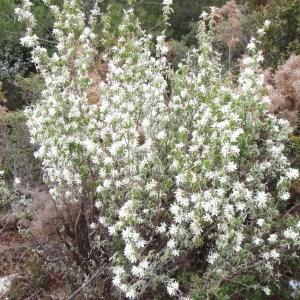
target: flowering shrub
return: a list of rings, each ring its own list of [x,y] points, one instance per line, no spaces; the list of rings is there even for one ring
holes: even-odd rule
[[[30,11],[31,1],[23,0],[23,6],[17,10],[18,17],[28,25],[27,34],[21,41],[25,46],[32,47],[33,59],[45,80],[46,86],[39,103],[27,109],[28,123],[33,142],[39,146],[36,156],[41,160],[46,180],[51,187],[51,195],[59,203],[71,201],[81,203],[81,212],[89,226],[86,230],[92,251],[108,243],[113,250],[109,268],[112,275],[112,284],[128,299],[140,298],[164,285],[169,296],[188,299],[189,291],[181,287],[176,278],[183,260],[192,252],[194,263],[201,262],[201,268],[197,272],[203,280],[203,297],[217,294],[223,282],[243,280],[244,274],[255,273],[260,280],[247,288],[262,288],[267,295],[271,293],[269,286],[278,275],[276,269],[282,259],[300,245],[299,237],[300,223],[294,221],[280,226],[281,209],[288,199],[291,181],[298,177],[298,170],[291,168],[285,153],[285,143],[291,130],[287,121],[277,118],[269,113],[269,100],[263,88],[263,77],[258,64],[264,59],[257,47],[259,42],[253,38],[248,46],[249,56],[243,59],[244,67],[236,84],[222,77],[218,56],[212,49],[213,34],[212,21],[204,14],[198,28],[199,48],[192,50],[173,72],[168,64],[164,32],[157,39],[155,56],[151,52],[152,37],[141,30],[132,10],[126,11],[119,29],[120,35],[116,45],[105,54],[108,70],[106,81],[99,85],[101,98],[98,104],[89,104],[87,96],[92,83],[88,75],[96,52],[93,46],[96,36],[93,29],[99,11],[93,9],[88,27],[77,0],[66,0],[62,12],[55,6],[49,5],[55,17],[54,32],[57,42],[57,51],[52,57],[38,44],[38,38],[34,33],[35,20]],[[168,22],[172,1],[164,1],[164,19]],[[205,22],[211,26],[207,32]],[[108,34],[104,25],[104,38]]]

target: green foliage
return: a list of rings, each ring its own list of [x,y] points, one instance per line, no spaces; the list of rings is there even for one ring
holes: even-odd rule
[[[289,146],[291,159],[293,160],[293,165],[298,168],[300,169],[300,136],[298,135],[292,135],[289,139]]]
[[[19,90],[19,99],[21,99],[21,101],[20,105],[28,105],[33,103],[39,99],[42,91],[44,87],[44,82],[40,74],[33,73],[28,76],[29,77],[24,77],[20,74],[17,75],[14,80],[14,84]]]
[[[28,299],[40,299],[41,294],[49,287],[50,278],[49,274],[46,270],[45,262],[41,258],[40,256],[32,251],[28,251],[30,252],[25,257],[22,265],[21,266],[22,276],[21,278],[17,277],[13,281],[11,289],[9,293],[9,299],[13,300]],[[39,298],[32,298],[36,293]],[[44,299],[51,299],[49,298],[43,298]]]
[[[193,22],[198,21],[202,11],[209,9],[210,6],[214,6],[218,7],[224,4],[227,0],[205,0],[201,1],[197,0],[174,0],[174,6],[173,4],[174,13],[171,17],[171,21],[170,22],[172,26],[171,36],[173,39],[180,40],[182,37],[190,32],[190,24]]]
[[[2,135],[4,147],[3,158],[3,168],[7,176],[12,179],[16,177],[21,178],[23,183],[30,182],[36,182],[40,180],[40,171],[38,162],[34,159],[33,152],[33,148],[30,143],[30,139],[26,124],[26,120],[23,112],[9,112],[4,114],[2,122]]]
[[[24,34],[24,26],[18,22],[14,12],[18,5],[18,0],[1,0],[0,5],[0,64],[1,68],[0,75],[0,79],[6,79],[20,71],[24,72],[28,72],[34,69],[33,65],[31,63],[30,54],[28,50],[20,45],[19,39]],[[48,11],[48,9],[44,6],[42,1],[35,1],[33,9],[35,15],[40,24],[37,29],[39,34],[43,37],[44,43],[49,49],[52,46],[51,41],[51,25],[53,21],[51,16]],[[61,2],[60,0],[54,2]]]
[[[197,0],[173,0],[173,6],[174,12],[170,18],[171,28],[167,34],[169,39],[173,39],[178,41],[182,39],[182,37],[190,32],[190,24],[198,20],[203,9],[209,9],[210,6],[222,6],[227,0],[205,0],[201,1]],[[162,15],[162,0],[137,0],[134,5],[136,13],[141,23],[143,28],[155,35],[159,33],[164,26]],[[128,0],[105,0],[102,5],[103,10],[110,7],[110,16],[111,26],[114,31],[121,21],[120,17],[124,8],[128,8]]]
[[[264,66],[276,69],[278,65],[282,64],[289,58],[291,54],[300,54],[300,0],[270,0],[264,10],[257,13],[255,19],[254,26],[258,28],[266,19],[271,21],[271,25],[264,38],[262,46],[264,50],[265,61]]]
[[[0,212],[2,212],[6,210],[10,207],[10,205],[14,199],[15,198],[12,192],[8,187],[3,179],[0,174]]]
[[[14,77],[18,74],[25,75],[26,78],[29,73],[35,72],[35,67],[31,60],[29,48],[28,50],[20,44],[20,39],[24,33],[24,26],[17,21],[14,11],[19,5],[19,1],[15,0],[1,0],[0,3],[0,81],[3,81],[4,87],[7,92],[7,105],[9,109],[20,109],[28,99],[22,99],[22,95],[24,92],[14,84]],[[53,49],[54,44],[52,34],[52,27],[53,19],[47,8],[43,3],[43,1],[33,1],[33,11],[40,25],[36,28],[37,32],[42,39],[41,44],[50,50]],[[54,0],[52,3],[61,4],[63,0]]]
[[[19,39],[22,33],[23,27],[20,23],[19,24],[14,16],[14,10],[16,7],[15,1],[7,0],[2,0],[0,3],[0,62],[0,76],[1,80],[8,77],[15,72],[20,69],[22,65],[26,64],[29,58],[29,54],[28,50],[24,49],[20,46]]]
[[[293,298],[292,294],[287,281],[281,280],[280,285],[276,285],[275,283],[270,288],[272,292],[272,297],[265,294],[260,288],[254,289],[249,289],[249,286],[254,286],[262,283],[261,281],[262,279],[251,273],[238,278],[238,280],[234,279],[222,282],[220,280],[220,287],[218,292],[214,299],[219,300],[246,299],[257,300],[280,299],[290,300],[299,298]],[[192,290],[191,295],[193,300],[199,300],[210,299],[205,290],[205,283],[202,278],[194,273],[191,273],[187,275],[190,278],[189,282],[192,286]],[[288,262],[290,266],[292,262]]]
[[[7,100],[5,104],[6,108],[10,111],[15,111],[24,108],[24,106],[29,105],[33,103],[39,99],[42,88],[43,90],[44,83],[40,76],[36,73],[32,73],[27,76],[23,76],[20,72],[14,76],[15,77],[5,81],[5,96]]]

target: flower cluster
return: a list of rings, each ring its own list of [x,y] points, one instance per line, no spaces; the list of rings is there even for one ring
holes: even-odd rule
[[[166,59],[167,50],[164,33],[156,39],[156,55],[151,52],[153,38],[142,30],[132,10],[125,12],[116,45],[105,54],[108,65],[107,80],[99,85],[99,105],[88,105],[87,96],[91,83],[88,74],[95,55],[93,21],[88,28],[77,0],[66,0],[62,12],[55,6],[50,6],[56,19],[54,33],[57,40],[57,52],[50,57],[34,38],[29,1],[23,0],[24,6],[16,11],[21,19],[28,21],[27,36],[21,41],[28,46],[33,46],[33,59],[45,80],[46,88],[39,103],[27,110],[28,124],[33,142],[40,146],[35,156],[41,159],[46,178],[51,186],[51,195],[58,201],[90,201],[97,211],[90,216],[90,229],[94,231],[94,247],[101,247],[100,229],[106,228],[115,255],[111,259],[112,284],[129,299],[136,299],[159,284],[164,284],[169,296],[186,299],[175,276],[179,260],[195,249],[201,252],[207,266],[202,275],[206,282],[207,294],[214,294],[220,282],[253,270],[268,274],[261,288],[269,292],[267,285],[275,273],[274,268],[287,251],[299,246],[299,224],[291,224],[275,232],[274,226],[279,214],[279,204],[288,200],[291,181],[298,177],[298,171],[290,167],[284,145],[291,130],[287,121],[277,118],[269,113],[259,64],[263,59],[256,40],[252,39],[248,47],[249,56],[243,59],[244,67],[236,84],[223,78],[218,56],[213,49],[213,28],[207,32],[205,22],[200,20],[198,33],[199,47],[191,51],[176,71],[172,71]],[[164,1],[166,16],[171,9],[171,1]]]

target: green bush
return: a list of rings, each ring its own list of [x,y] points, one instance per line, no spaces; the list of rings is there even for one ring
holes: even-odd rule
[[[13,110],[20,109],[25,103],[26,99],[21,98],[24,92],[19,86],[14,84],[14,79],[17,74],[21,74],[26,77],[33,72],[35,72],[35,67],[30,56],[30,51],[21,45],[19,41],[24,32],[24,26],[18,22],[14,11],[21,2],[17,0],[1,0],[0,3],[0,81],[3,81],[3,84],[6,91],[7,105],[8,109]],[[33,1],[33,11],[40,24],[37,29],[41,37],[41,44],[48,49],[52,51],[53,50],[52,25],[53,19],[47,8],[42,1]],[[61,4],[62,0],[55,0],[51,3]]]
[[[17,75],[14,80],[14,84],[20,91],[20,97],[22,100],[22,105],[26,104],[27,105],[31,104],[35,102],[40,98],[41,92],[43,90],[44,86],[44,82],[40,75],[41,74],[37,74],[33,73],[35,74],[31,74],[27,77],[25,77],[20,74]]]
[[[255,13],[254,26],[259,29],[265,20],[271,20],[271,25],[267,33],[263,39],[263,45],[265,60],[264,64],[265,68],[269,67],[276,69],[278,65],[282,64],[293,54],[300,54],[300,0],[270,0],[265,8],[257,13]]]
[[[2,171],[0,171],[1,172],[0,175],[0,212],[2,212],[4,210],[8,209],[10,205],[14,198],[11,192],[5,183],[2,177],[3,176],[2,172],[5,173]]]
[[[30,143],[30,139],[26,124],[26,119],[22,111],[18,112],[9,112],[2,115],[0,130],[1,130],[0,137],[2,140],[1,144],[3,145],[2,150],[2,168],[5,172],[6,176],[11,179],[16,178],[20,178],[24,184],[27,183],[32,183],[40,181],[40,170],[39,163],[34,158],[33,154],[34,150]]]

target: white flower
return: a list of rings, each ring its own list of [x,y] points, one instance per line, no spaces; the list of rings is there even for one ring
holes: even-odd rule
[[[271,243],[275,243],[276,242],[278,237],[277,234],[271,234],[268,239],[268,242]]]
[[[157,139],[160,140],[162,140],[166,138],[166,134],[165,131],[160,131],[157,135]]]
[[[225,143],[222,147],[221,152],[224,157],[227,157],[230,152],[230,147],[229,143]]]
[[[290,180],[294,180],[298,178],[299,176],[299,171],[296,169],[291,168],[287,171],[286,175]]]
[[[171,236],[176,236],[179,232],[178,227],[174,224],[173,223],[170,227],[169,233],[170,231]]]
[[[288,192],[283,193],[280,197],[281,199],[285,201],[290,199],[290,193]]]
[[[126,297],[129,299],[135,299],[136,297],[136,292],[134,288],[132,287],[130,288],[129,289],[127,293],[126,291]]]
[[[187,89],[183,89],[180,93],[180,96],[183,98],[187,97],[188,93]]]
[[[265,28],[261,28],[257,30],[257,33],[259,36],[263,36],[265,33]]]
[[[270,251],[270,257],[274,259],[278,259],[280,256],[280,254],[274,249]]]
[[[300,281],[293,279],[289,281],[289,285],[292,289],[293,290],[299,290],[300,286]]]
[[[244,65],[248,65],[253,63],[254,61],[252,57],[246,56],[245,59],[244,57],[242,61]]]
[[[121,278],[118,276],[114,276],[112,280],[113,285],[117,287],[120,287],[121,285]]]
[[[176,177],[176,184],[179,185],[183,183],[184,183],[185,179],[185,174],[178,174]]]
[[[111,184],[111,180],[109,179],[105,179],[103,182],[103,186],[106,190],[107,189],[109,188]]]
[[[168,282],[167,289],[168,294],[171,296],[175,296],[179,288],[179,285],[177,281],[173,280],[173,281]]]
[[[95,223],[93,222],[88,226],[93,230],[97,227]]]
[[[116,233],[116,227],[117,226],[113,225],[108,227],[108,231],[111,236],[114,236]]]
[[[37,44],[38,38],[36,35],[31,36],[29,35],[26,36],[20,39],[21,43],[22,46],[27,47],[33,47]]]
[[[11,275],[0,277],[0,295],[3,296],[7,295],[9,292],[14,279],[16,278],[16,274],[11,274]],[[8,296],[7,298],[3,298],[4,300],[8,299]]]
[[[264,241],[260,238],[256,237],[253,238],[253,243],[258,246],[262,244],[263,242]]]
[[[134,276],[141,278],[143,277],[145,273],[144,269],[138,266],[133,266],[131,271]]]
[[[164,46],[160,47],[161,53],[162,55],[166,55],[168,53],[169,49],[166,45],[162,45]]]
[[[260,228],[261,227],[265,224],[265,220],[260,218],[260,219],[257,220],[257,224]]]
[[[116,275],[114,276],[120,277],[124,274],[126,273],[124,268],[121,266],[117,266],[113,268],[113,273]]]
[[[271,21],[269,20],[265,20],[264,24],[264,28],[267,29],[268,29],[271,23]]]
[[[174,239],[172,239],[168,241],[167,246],[169,249],[174,249],[176,247],[176,243]]]
[[[266,260],[268,260],[270,258],[270,254],[268,252],[264,252],[266,253],[263,253],[262,257]]]
[[[19,185],[21,182],[21,180],[17,177],[15,177],[14,182],[15,185]]]
[[[256,48],[255,39],[253,38],[249,41],[251,42],[247,45],[247,49],[251,50],[255,50]]]
[[[230,161],[227,165],[226,168],[229,173],[235,172],[237,170],[237,166],[236,163]]]
[[[299,239],[299,234],[295,232],[292,228],[289,228],[285,230],[284,233],[284,237],[288,239],[295,240],[293,241],[297,240],[298,237]]]
[[[162,44],[164,42],[165,38],[165,36],[163,35],[158,35],[157,38],[157,42],[158,44]]]
[[[210,253],[207,260],[209,264],[214,264],[215,261],[219,258],[219,254],[215,252],[211,253]]]
[[[256,202],[258,207],[261,208],[265,207],[268,199],[268,195],[263,191],[259,191],[261,192],[258,192],[255,198],[255,202]]]
[[[95,206],[97,209],[101,209],[99,208],[103,207],[103,203],[99,200],[95,202]]]
[[[262,289],[264,293],[268,296],[271,294],[271,291],[269,287],[263,287]]]
[[[137,261],[136,253],[134,247],[130,244],[126,244],[124,251],[124,254],[131,263],[136,263]]]
[[[139,264],[141,268],[144,268],[142,269],[147,270],[148,269],[150,264],[149,261],[148,262],[145,258],[142,262],[139,263],[141,264]]]
[[[111,157],[107,156],[106,156],[103,161],[105,165],[112,165],[113,163],[113,159]]]
[[[131,215],[131,211],[133,208],[134,202],[132,200],[128,200],[128,201],[124,203],[124,204],[120,209],[118,213],[121,219],[126,219],[130,217]]]
[[[167,232],[166,231],[166,227],[167,229],[166,223],[161,223],[160,226],[157,227],[157,232],[162,234],[163,233]]]
[[[173,1],[174,0],[164,0],[163,3],[163,5],[169,6],[172,5]]]
[[[201,18],[204,19],[206,19],[208,15],[209,14],[205,11],[204,10],[201,14]]]

